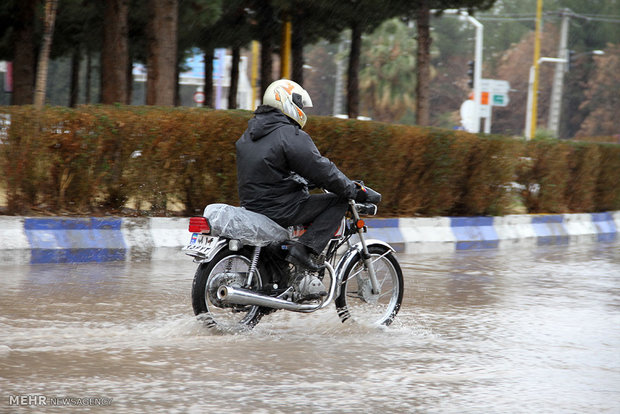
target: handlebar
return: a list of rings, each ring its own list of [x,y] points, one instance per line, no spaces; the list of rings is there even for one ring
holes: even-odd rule
[[[354,180],[355,184],[361,188],[367,193],[367,197],[365,203],[359,204],[356,205],[363,205],[368,204],[374,206],[375,214],[377,208],[375,204],[381,202],[382,198],[381,194],[369,187],[364,185],[363,181],[359,180]],[[304,180],[304,183],[309,190],[313,189],[318,188],[315,184],[304,179],[300,177],[298,177]],[[326,193],[329,193],[329,191],[323,188],[322,190]]]
[[[369,187],[364,185],[363,181],[354,181],[359,187],[367,193],[367,195],[366,202],[375,204],[380,202],[382,198],[381,194]]]
[[[377,205],[372,203],[355,203],[355,207],[359,215],[376,215],[377,211]]]

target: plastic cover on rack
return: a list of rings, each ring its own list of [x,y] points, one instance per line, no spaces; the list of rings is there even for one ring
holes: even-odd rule
[[[211,234],[215,236],[220,236],[232,239],[236,239],[246,244],[257,246],[265,246],[274,242],[280,242],[289,239],[289,232],[285,229],[264,215],[247,210],[241,207],[237,207],[224,204],[210,204],[205,208],[204,215],[208,220],[211,228]]]

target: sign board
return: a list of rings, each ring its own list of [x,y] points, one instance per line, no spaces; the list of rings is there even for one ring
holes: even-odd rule
[[[486,91],[482,91],[481,94],[481,106],[496,106],[505,107],[509,102],[509,98],[507,94],[494,93]],[[469,97],[470,100],[474,100],[472,92]]]
[[[510,90],[510,83],[504,80],[486,79],[481,79],[481,87],[483,95],[483,104],[489,104],[492,106],[497,106],[504,107],[508,105],[509,101],[508,93]],[[485,103],[484,98],[485,92],[487,95],[487,103]]]
[[[194,93],[193,98],[194,102],[198,104],[203,104],[205,101],[205,96],[204,92],[200,91],[198,91]]]
[[[483,91],[487,91],[495,94],[504,94],[508,93],[510,89],[510,85],[508,81],[503,80],[487,79],[481,79],[481,87]]]
[[[480,106],[479,113],[480,118],[489,118],[491,115],[491,105],[485,104],[483,104]]]
[[[485,91],[481,92],[481,105],[488,105],[489,103],[489,92],[483,92]]]
[[[510,85],[508,81],[503,80],[485,79],[481,79],[480,87],[480,106],[476,112],[476,104],[474,101],[474,93],[472,92],[467,100],[460,107],[461,123],[465,130],[469,132],[478,132],[480,128],[480,120],[485,118],[484,127],[484,132],[489,134],[491,123],[492,107],[495,106],[505,107],[509,102],[508,93],[510,90]]]

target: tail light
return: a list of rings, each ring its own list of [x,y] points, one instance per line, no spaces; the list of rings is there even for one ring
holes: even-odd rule
[[[204,217],[191,217],[189,224],[189,232],[194,233],[201,233],[210,234],[210,226],[207,219]]]

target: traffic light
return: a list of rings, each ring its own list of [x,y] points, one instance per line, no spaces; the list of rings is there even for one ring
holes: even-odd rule
[[[574,63],[575,51],[573,50],[568,50],[567,63],[567,70],[569,71],[572,69],[575,62]]]
[[[471,60],[469,61],[468,62],[468,68],[467,73],[469,78],[468,83],[469,88],[472,89],[474,88],[474,81],[475,65],[475,61]]]

